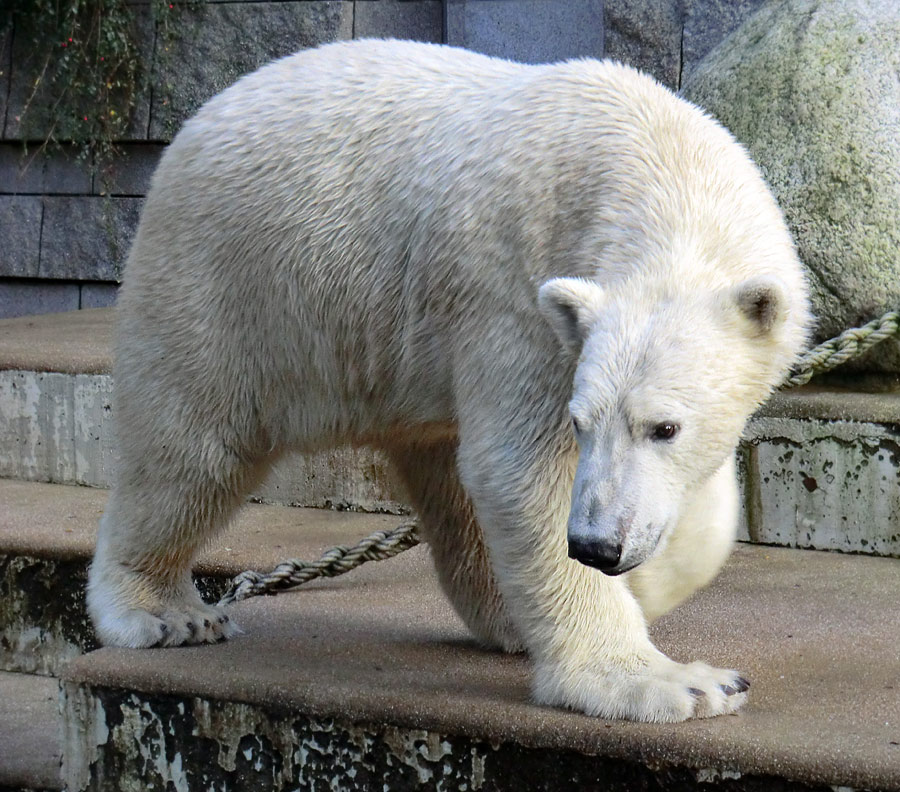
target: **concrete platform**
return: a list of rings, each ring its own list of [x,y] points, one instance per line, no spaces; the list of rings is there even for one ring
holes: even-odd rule
[[[668,726],[608,722],[530,704],[528,697],[529,668],[525,657],[496,654],[477,647],[439,592],[422,548],[303,590],[235,605],[232,613],[247,632],[233,641],[209,647],[140,651],[102,649],[71,662],[65,670],[68,790],[101,789],[97,781],[116,773],[125,789],[142,774],[146,790],[192,782],[192,788],[295,789],[433,788],[438,789],[844,789],[900,790],[900,561],[743,545],[713,585],[653,627],[657,644],[681,661],[698,659],[742,669],[753,682],[749,705],[740,715]]]
[[[94,546],[98,522],[108,495],[103,490],[0,479],[0,598],[0,670],[56,675],[67,661],[97,646],[86,614],[84,597],[87,569]],[[392,515],[350,513],[249,504],[239,515],[231,529],[200,557],[194,573],[202,590],[212,599],[223,591],[229,579],[248,568],[269,570],[288,557],[314,559],[333,544],[353,544],[376,530],[395,527],[402,519]]]
[[[63,787],[60,774],[61,756],[61,730],[59,710],[59,684],[56,679],[11,673],[0,672],[0,790],[59,790]]]

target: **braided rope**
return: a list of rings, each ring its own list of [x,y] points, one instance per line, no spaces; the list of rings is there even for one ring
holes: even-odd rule
[[[282,562],[269,574],[248,570],[235,577],[217,604],[221,606],[263,594],[273,594],[279,591],[295,587],[314,579],[342,575],[368,561],[383,560],[394,556],[418,544],[417,527],[416,523],[408,523],[391,530],[380,530],[373,533],[353,547],[337,546],[328,549],[317,561],[309,562],[293,559]]]
[[[854,358],[861,356],[877,344],[900,332],[900,312],[892,311],[862,326],[846,330],[839,335],[817,346],[803,355],[800,359],[783,386],[788,388],[806,384],[815,375],[829,371]]]
[[[329,549],[317,561],[309,562],[293,559],[282,562],[269,574],[248,570],[235,577],[217,604],[223,606],[259,595],[270,594],[299,586],[313,579],[333,577],[347,573],[368,561],[389,559],[420,543],[416,523],[406,523],[392,530],[378,530],[352,547],[336,546]],[[877,344],[900,332],[900,312],[892,311],[860,327],[850,329],[810,350],[801,357],[783,387],[788,388],[806,384],[813,376],[833,369],[853,358],[861,356]]]

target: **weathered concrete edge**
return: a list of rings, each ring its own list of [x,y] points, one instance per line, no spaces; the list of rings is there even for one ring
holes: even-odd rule
[[[70,661],[99,647],[86,608],[85,595],[90,556],[74,553],[64,558],[40,557],[17,553],[0,553],[0,591],[7,592],[0,600],[0,670],[57,677]],[[197,586],[206,601],[216,601],[224,592],[233,575],[202,569],[193,576]]]
[[[770,418],[774,417],[823,420],[835,420],[893,424],[900,424],[900,390],[889,390],[882,392],[867,392],[810,385],[784,391],[777,391],[756,413],[755,418]]]
[[[743,491],[739,538],[757,543],[894,557],[900,557],[900,421],[882,423],[759,416],[749,421],[739,452],[739,470]]]
[[[64,779],[70,792],[102,789],[106,771],[116,773],[120,789],[162,790],[200,785],[206,788],[240,776],[244,792],[306,786],[316,778],[349,789],[438,787],[440,781],[454,788],[513,790],[538,787],[570,792],[603,782],[626,788],[759,790],[786,792],[833,792],[835,779],[806,780],[743,772],[699,751],[687,761],[672,761],[611,745],[609,755],[580,752],[551,737],[541,745],[532,740],[453,734],[440,728],[405,724],[403,717],[377,720],[354,720],[352,713],[319,714],[272,709],[235,701],[220,701],[197,696],[153,695],[67,680],[61,685],[64,718]]]
[[[0,477],[105,488],[111,486],[116,466],[114,432],[112,419],[113,381],[109,374],[74,374],[17,370],[0,370]],[[251,499],[263,503],[379,513],[408,514],[402,486],[382,453],[368,448],[341,447],[322,453],[293,455],[281,461],[272,471]]]
[[[109,308],[97,308],[31,316],[0,319],[0,370],[13,370],[51,372],[87,375],[109,373],[112,364],[111,343],[114,321],[114,310]]]

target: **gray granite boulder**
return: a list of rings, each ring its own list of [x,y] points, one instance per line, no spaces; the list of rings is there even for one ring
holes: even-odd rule
[[[824,339],[900,306],[900,4],[895,0],[770,0],[703,60],[685,82],[683,94],[715,115],[748,147],[780,201],[809,272],[818,322],[817,338]],[[900,374],[900,340],[884,342],[855,366],[859,369]]]

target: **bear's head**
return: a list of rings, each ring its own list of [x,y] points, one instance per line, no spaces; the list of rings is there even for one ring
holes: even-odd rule
[[[602,287],[589,279],[557,278],[544,283],[539,292],[539,306],[568,352],[578,357],[569,409],[579,453],[568,524],[569,556],[609,574],[621,574],[647,560],[666,541],[686,501],[734,452],[746,419],[784,377],[805,339],[805,309],[799,321],[793,315],[796,302],[777,276],[762,275],[716,288],[686,283],[664,292],[645,283]]]

